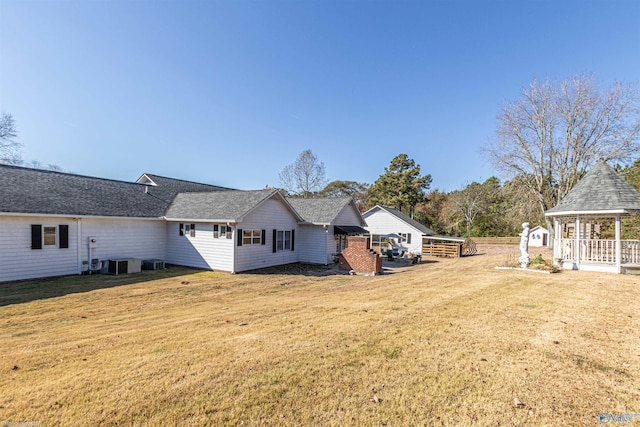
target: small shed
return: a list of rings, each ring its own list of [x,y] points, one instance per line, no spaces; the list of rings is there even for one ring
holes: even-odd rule
[[[549,246],[549,231],[545,228],[541,226],[537,226],[530,229],[529,235],[529,241],[528,243],[530,247],[545,247]]]
[[[443,236],[428,236],[423,237],[422,254],[423,256],[427,255],[443,257],[458,257],[474,255],[477,251],[476,246],[474,241],[468,238]]]

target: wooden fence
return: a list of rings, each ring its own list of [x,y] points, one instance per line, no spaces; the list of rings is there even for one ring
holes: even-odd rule
[[[506,245],[518,245],[520,242],[520,237],[474,237],[473,240],[478,244],[485,244]]]

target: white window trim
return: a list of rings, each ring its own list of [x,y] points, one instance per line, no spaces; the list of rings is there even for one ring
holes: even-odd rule
[[[291,251],[291,243],[292,239],[291,237],[292,233],[291,230],[276,230],[276,252],[285,251]]]
[[[47,225],[43,224],[42,227],[42,249],[49,248],[58,248],[59,246],[59,233],[58,226],[56,225]],[[55,240],[54,244],[46,244],[46,231],[44,231],[48,228],[53,228],[54,230],[54,240]]]
[[[243,233],[242,238],[242,245],[262,245],[262,229],[243,229],[242,232]]]

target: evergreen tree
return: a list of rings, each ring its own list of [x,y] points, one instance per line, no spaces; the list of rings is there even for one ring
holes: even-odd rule
[[[432,180],[431,175],[421,176],[420,167],[414,160],[409,158],[406,154],[399,154],[391,160],[389,167],[385,168],[385,173],[379,177],[369,190],[369,199],[368,206],[382,205],[397,209],[413,217],[414,209],[417,204],[425,201],[425,192],[429,187]]]

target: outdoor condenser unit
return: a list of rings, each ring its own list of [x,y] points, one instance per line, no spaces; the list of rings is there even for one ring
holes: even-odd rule
[[[147,260],[143,260],[142,263],[142,269],[145,270],[155,270],[164,269],[165,267],[165,263],[163,260],[157,259],[149,259]]]
[[[108,261],[108,273],[117,275],[122,274],[139,273],[141,270],[141,260],[137,259],[114,259]]]

